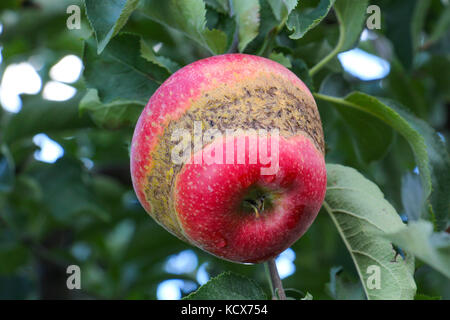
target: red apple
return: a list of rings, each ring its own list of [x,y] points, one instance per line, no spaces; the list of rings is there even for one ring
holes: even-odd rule
[[[182,68],[165,81],[150,99],[139,119],[134,133],[131,150],[131,172],[135,191],[142,205],[153,218],[174,235],[219,257],[236,262],[257,263],[271,259],[290,246],[305,233],[315,218],[323,202],[326,186],[323,131],[317,107],[312,95],[303,82],[290,71],[276,62],[260,57],[241,54],[227,54],[201,60]]]

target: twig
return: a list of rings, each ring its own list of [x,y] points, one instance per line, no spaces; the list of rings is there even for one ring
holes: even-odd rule
[[[274,299],[281,300],[286,300],[286,297],[278,271],[276,266],[275,259],[270,259],[270,260],[266,262],[268,269],[270,280],[271,288],[273,292]]]

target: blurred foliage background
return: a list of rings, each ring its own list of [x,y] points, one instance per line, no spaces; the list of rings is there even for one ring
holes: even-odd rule
[[[79,106],[88,89],[77,67],[83,57],[84,40],[93,36],[83,2],[74,0],[3,0],[0,4],[1,87],[0,132],[0,299],[99,299],[147,299],[180,298],[212,277],[228,269],[257,280],[265,290],[269,290],[262,265],[238,265],[215,258],[178,240],[150,219],[138,202],[131,185],[128,152],[135,122],[143,107],[142,103],[129,103],[119,113],[120,104],[108,111],[80,112]],[[244,52],[268,56],[289,66],[315,91],[342,96],[354,90],[397,100],[435,129],[449,148],[450,58],[450,4],[443,0],[379,0],[369,1],[381,7],[382,29],[362,32],[358,49],[371,55],[367,65],[354,56],[334,58],[311,79],[305,72],[305,66],[312,67],[334,47],[339,35],[339,25],[332,9],[319,25],[297,40],[289,38],[290,32],[285,28],[275,35],[271,30],[279,24],[266,0],[261,0],[259,34],[249,43]],[[404,139],[381,122],[363,114],[333,107],[325,102],[319,102],[319,110],[323,121],[327,147],[327,161],[354,167],[380,186],[386,197],[403,217],[414,217],[420,205],[420,183],[413,155]],[[309,291],[315,299],[364,298],[351,258],[327,213],[321,213],[306,235],[278,258],[277,262],[286,288],[289,296],[299,298]],[[172,70],[212,54],[182,33],[149,19],[144,10],[135,10],[121,31],[136,33],[166,61]],[[415,275],[419,294],[450,299],[450,280],[419,261]],[[206,4],[207,26],[232,35],[235,27],[221,1],[208,0]],[[80,265],[82,273],[82,290],[66,290],[66,267],[72,264]],[[81,7],[81,29],[68,30],[66,8],[73,3]],[[300,1],[300,12],[317,6],[319,1]],[[267,50],[259,51],[269,37],[273,37]],[[375,63],[375,76],[369,72],[370,62]],[[54,66],[69,56],[59,69]],[[94,74],[102,75],[102,69],[95,69]],[[226,47],[233,46],[230,36]]]

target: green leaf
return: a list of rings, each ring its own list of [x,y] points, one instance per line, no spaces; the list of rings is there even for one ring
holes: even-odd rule
[[[430,218],[435,221],[435,228],[439,231],[444,230],[447,226],[448,219],[450,212],[450,203],[449,199],[450,189],[450,157],[443,139],[437,134],[435,130],[424,121],[413,116],[405,108],[393,101],[388,99],[380,98],[379,101],[395,110],[404,119],[423,137],[426,146],[426,150],[429,160],[429,167],[431,171],[432,192],[430,199],[434,216]],[[419,171],[421,170],[419,165]]]
[[[307,292],[305,296],[302,298],[300,299],[303,300],[313,300],[313,295],[308,292]]]
[[[241,275],[229,272],[225,272],[210,280],[196,291],[183,298],[189,300],[265,300],[267,297],[264,292],[257,283],[250,279]]]
[[[292,65],[289,59],[282,53],[273,52],[269,55],[269,59],[270,59],[279,63],[287,68],[291,68],[292,66]]]
[[[249,0],[243,1],[237,0],[233,0],[233,9],[235,13],[238,26],[239,30],[239,51],[243,52],[247,45],[258,35],[259,23],[260,6],[258,0]]]
[[[450,279],[450,234],[443,232],[437,233],[433,232],[433,226],[430,222],[422,220],[410,222],[407,226],[402,226],[396,230],[395,230],[384,235],[385,238],[396,244],[446,276]]]
[[[424,204],[423,191],[420,180],[420,177],[414,173],[407,172],[402,178],[401,197],[403,208],[408,219],[408,221],[412,221],[417,220],[420,218],[423,207],[424,209]]]
[[[152,47],[148,45],[145,41],[141,40],[141,53],[142,57],[151,62],[157,65],[166,69],[169,73],[173,73],[177,71],[180,67],[177,63],[166,57],[157,55],[154,51]]]
[[[139,36],[130,34],[120,34],[112,40],[108,46],[101,55],[97,55],[94,46],[92,39],[85,42],[85,46],[83,60],[85,66],[84,77],[86,81],[87,87],[97,89],[100,100],[104,103],[109,103],[116,99],[136,102],[145,104],[154,92],[170,74],[165,67],[149,62],[141,56],[141,42]]]
[[[337,47],[336,46],[338,53],[352,49],[355,46],[359,39],[360,35],[364,28],[366,19],[366,12],[368,5],[368,0],[360,0],[356,1],[352,0],[337,0],[334,7],[340,26],[340,36]]]
[[[394,231],[402,227],[403,223],[393,207],[384,199],[384,195],[376,185],[364,177],[354,169],[338,165],[328,164],[327,169],[327,191],[324,206],[337,228],[354,262],[368,299],[413,299],[416,291],[416,285],[413,278],[414,260],[408,253],[405,260],[401,257],[397,257],[390,241],[381,238],[379,234],[386,234]],[[380,288],[373,288],[368,285],[372,272],[369,271],[372,265],[380,268]]]
[[[94,196],[92,192],[92,186],[86,182],[86,178],[79,162],[63,157],[53,164],[39,164],[32,173],[42,187],[43,201],[54,218],[58,221],[65,223],[73,223],[73,219],[76,219],[76,215],[83,212],[88,212],[94,214],[104,221],[108,221],[109,215],[96,205]]]
[[[339,0],[335,2],[334,7],[337,18],[339,22],[339,39],[337,44],[332,51],[311,69],[311,74],[314,75],[323,66],[334,58],[338,53],[352,49],[358,41],[366,20],[366,12],[368,4],[368,0],[360,0],[356,1],[352,0]]]
[[[12,190],[14,186],[15,176],[15,170],[14,161],[11,155],[7,146],[2,144],[0,147],[0,192],[8,192]]]
[[[409,143],[414,153],[421,177],[422,185],[424,189],[425,198],[429,197],[431,190],[431,177],[429,163],[429,158],[424,138],[420,134],[408,121],[397,112],[376,98],[360,92],[354,92],[344,98],[337,98],[320,94],[314,94],[317,98],[340,105],[353,108],[362,111],[366,112],[380,119],[402,135]]]
[[[359,161],[364,164],[381,159],[386,155],[394,139],[394,133],[392,129],[383,122],[362,111],[356,110],[350,110],[344,107],[338,106],[337,109],[347,125],[346,127],[352,140],[355,151]]]
[[[228,0],[205,0],[206,5],[210,6],[212,8],[218,12],[224,14],[228,14],[229,11]]]
[[[123,27],[132,13],[138,5],[139,0],[111,0],[107,1],[85,0],[86,12],[89,21],[95,33],[97,44],[97,53],[100,54],[109,42]]]
[[[333,267],[330,271],[330,282],[326,284],[326,289],[330,296],[336,300],[365,300],[364,290],[360,282],[355,282],[350,279],[343,271],[343,267]]]
[[[206,26],[206,10],[204,0],[168,0],[164,1],[158,0],[142,0],[139,9],[151,19],[166,26],[179,31],[183,33],[204,47],[208,49],[214,54],[224,53],[227,45],[227,37],[225,33],[217,29],[209,30]]]
[[[289,37],[292,39],[299,39],[303,37],[307,32],[317,26],[327,15],[329,11],[334,4],[335,0],[321,0],[317,7],[312,10],[303,10],[301,11],[299,7],[290,15],[286,25],[289,30],[293,32]]]
[[[274,14],[278,21],[285,21],[291,12],[297,6],[298,0],[268,0],[268,4],[269,3]]]
[[[303,60],[296,58],[294,58],[291,63],[292,63],[292,70],[305,84],[309,89],[311,92],[315,92],[314,87],[313,81],[309,72],[309,70],[306,64]]]
[[[412,66],[414,54],[413,23],[415,12],[415,8],[418,3],[428,1],[416,0],[398,0],[393,2],[393,5],[389,6],[386,11],[386,34],[393,44],[394,50],[400,62],[408,69]]]
[[[30,250],[16,242],[14,243],[4,243],[0,244],[0,258],[2,262],[0,265],[0,274],[13,274],[16,270],[22,266],[26,265],[29,260],[30,256]]]
[[[436,42],[448,32],[450,27],[450,5],[446,5],[446,6],[443,12],[436,23],[432,31],[429,39],[428,40],[429,43],[433,43]]]
[[[108,249],[111,255],[117,260],[121,258],[130,242],[132,238],[135,231],[135,225],[133,220],[129,219],[125,219],[116,225],[114,229],[110,233],[106,235],[105,240],[105,245]]]
[[[442,300],[442,297],[438,296],[430,296],[423,294],[416,294],[415,298],[413,299],[416,300]]]
[[[414,47],[414,50],[416,50],[420,47],[421,43],[422,32],[425,26],[427,14],[428,14],[431,3],[431,1],[422,1],[418,0],[416,3],[412,20],[411,29]]]
[[[4,133],[4,140],[9,143],[20,139],[30,137],[40,132],[51,133],[76,129],[83,128],[88,128],[94,126],[89,117],[80,117],[78,110],[78,105],[81,97],[78,93],[74,98],[66,101],[60,102],[45,100],[40,96],[36,95],[22,97],[23,103],[22,109],[19,113],[12,115],[5,128]]]
[[[146,104],[133,101],[118,100],[108,103],[103,104],[100,100],[96,89],[89,89],[80,102],[79,109],[81,113],[88,111],[97,126],[108,129],[117,129],[123,127],[132,127],[136,124],[137,120],[145,105]]]

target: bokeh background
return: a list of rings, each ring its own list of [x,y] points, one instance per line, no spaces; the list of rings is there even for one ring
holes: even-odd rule
[[[180,241],[156,224],[139,205],[132,188],[129,172],[129,146],[138,110],[130,117],[130,123],[112,128],[99,127],[97,119],[79,111],[79,102],[86,92],[82,76],[83,66],[82,58],[83,40],[92,34],[80,0],[2,0],[0,4],[0,147],[0,299],[179,299],[222,271],[230,270],[251,277],[268,290],[263,265],[240,265],[222,261]],[[315,80],[323,91],[341,93],[356,89],[372,94],[396,99],[434,127],[448,147],[449,131],[450,66],[450,34],[447,23],[437,39],[426,42],[443,13],[450,17],[448,1],[431,0],[414,43],[414,56],[409,56],[404,50],[413,19],[407,13],[421,1],[371,1],[382,8],[383,30],[363,31],[357,48],[339,55]],[[405,141],[393,133],[389,147],[381,156],[371,154],[371,135],[365,136],[365,124],[348,125],[352,119],[323,103],[320,107],[327,143],[327,161],[353,166],[380,186],[387,198],[404,217],[414,216],[420,191],[420,185],[413,157]],[[351,259],[334,225],[325,212],[321,212],[312,227],[303,238],[279,256],[276,262],[285,287],[289,296],[300,298],[308,291],[315,299],[362,298],[363,294]],[[123,30],[141,33],[154,49],[183,66],[210,54],[178,32],[165,28],[135,12]],[[336,19],[331,12],[324,22],[304,38],[294,41],[280,33],[277,45],[292,46],[291,55],[303,59],[309,67],[336,42],[338,31]],[[416,277],[419,293],[450,299],[449,279],[419,262]],[[82,290],[66,289],[66,267],[73,264],[79,265],[82,273]],[[67,30],[67,6],[78,3],[82,10],[81,30]],[[208,24],[217,23],[217,13],[208,5]],[[354,136],[364,137],[356,142]]]

